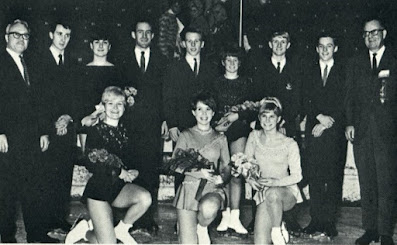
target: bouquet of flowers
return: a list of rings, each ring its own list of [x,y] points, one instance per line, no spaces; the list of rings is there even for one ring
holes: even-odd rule
[[[98,149],[94,148],[96,149],[89,149],[87,154],[88,160],[92,163],[96,164],[100,164],[106,166],[119,169],[122,168],[126,169],[126,167],[123,163],[121,159],[117,156],[113,154],[111,154],[105,149]]]
[[[163,166],[163,170],[168,174],[173,174],[177,173],[182,174],[189,171],[193,169],[197,169],[198,170],[203,168],[208,169],[214,169],[214,163],[210,161],[201,155],[197,150],[191,148],[184,150],[179,148],[175,150],[174,157]]]
[[[130,105],[130,107],[134,105],[135,101],[134,97],[132,97],[137,95],[137,89],[133,87],[125,87],[124,90],[124,92],[126,96],[126,101],[128,105],[129,107]]]
[[[230,112],[239,112],[249,110],[254,111],[258,111],[261,105],[261,102],[259,101],[255,102],[251,101],[246,101],[241,104],[239,104],[232,106],[225,106],[224,110],[226,114]]]
[[[232,175],[236,177],[240,176],[241,175],[246,179],[250,178],[259,179],[261,174],[259,167],[259,165],[257,165],[256,160],[252,158],[250,160],[245,154],[241,153],[236,153],[238,154],[234,154],[231,158],[231,162],[230,164],[232,168]]]

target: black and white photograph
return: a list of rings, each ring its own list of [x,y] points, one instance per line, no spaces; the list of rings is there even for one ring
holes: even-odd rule
[[[190,244],[272,244],[395,245],[397,238],[397,0],[0,0],[0,31],[5,35],[0,41],[0,243]]]

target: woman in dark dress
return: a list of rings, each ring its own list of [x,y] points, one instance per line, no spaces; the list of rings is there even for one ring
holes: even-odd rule
[[[97,243],[106,243],[113,244],[117,243],[117,239],[124,243],[135,244],[137,243],[128,231],[134,222],[144,214],[151,204],[152,199],[150,193],[141,187],[131,183],[139,174],[137,170],[127,170],[125,166],[131,161],[130,152],[127,151],[130,147],[126,129],[119,121],[125,111],[126,99],[125,93],[118,87],[113,86],[106,88],[102,96],[102,103],[104,107],[104,120],[95,125],[87,129],[87,136],[85,158],[86,167],[93,175],[88,182],[83,196],[86,200],[91,220],[87,221],[83,220],[78,223],[75,228],[70,231],[66,238],[65,243],[74,243],[82,239]],[[92,160],[93,153],[103,149],[116,156],[122,161],[104,162],[96,162]],[[127,209],[125,217],[114,228],[113,221],[112,207]]]
[[[98,31],[92,38],[90,42],[90,47],[93,53],[93,60],[81,69],[81,79],[79,93],[80,115],[82,125],[90,124],[89,120],[93,119],[88,116],[94,109],[93,105],[95,105],[101,99],[102,93],[108,86],[120,86],[120,73],[116,66],[112,63],[108,61],[108,54],[111,48],[111,44],[109,38],[106,33],[103,33]]]
[[[244,150],[247,138],[251,130],[249,124],[249,120],[243,120],[240,112],[240,119],[233,122],[229,121],[229,117],[237,116],[238,113],[232,113],[229,111],[231,107],[242,103],[250,98],[252,93],[252,81],[246,77],[239,77],[238,70],[241,64],[242,52],[238,49],[229,49],[224,52],[222,59],[222,64],[225,68],[225,74],[218,78],[215,82],[214,86],[218,94],[219,112],[218,118],[221,118],[218,123],[215,129],[218,131],[223,132],[227,137],[231,155],[244,152]],[[242,224],[239,217],[240,213],[239,206],[242,190],[242,182],[241,177],[233,177],[227,187],[228,206],[226,210],[222,212],[222,220],[216,230],[220,232],[226,232],[229,228],[240,234],[247,234],[248,232]]]

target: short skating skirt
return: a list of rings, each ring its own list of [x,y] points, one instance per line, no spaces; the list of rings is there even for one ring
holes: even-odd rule
[[[194,211],[198,211],[199,205],[199,201],[195,199],[197,191],[198,191],[201,179],[198,179],[188,175],[186,175],[184,180],[178,189],[173,202],[173,206],[179,209],[189,210]],[[216,193],[220,195],[222,199],[221,207],[222,211],[225,207],[225,202],[226,196],[225,192],[222,188],[216,187],[214,183],[210,182],[207,182],[202,192],[202,197],[208,193]]]
[[[287,186],[286,187],[295,197],[297,201],[297,203],[299,203],[303,202],[303,198],[302,197],[298,186],[295,184],[293,185]],[[261,190],[256,192],[256,193],[253,198],[256,203],[257,206],[266,200],[265,193],[269,188],[270,187],[266,187]]]
[[[104,181],[103,179],[99,178],[95,178],[95,175],[89,179],[83,194],[83,200],[81,201],[85,202],[87,197],[88,198],[101,201],[106,201],[110,203],[110,204],[114,201],[121,191],[125,184],[124,180],[118,179],[113,183],[109,181]]]

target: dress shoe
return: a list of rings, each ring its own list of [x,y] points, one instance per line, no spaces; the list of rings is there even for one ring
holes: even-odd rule
[[[288,230],[289,234],[295,237],[300,237],[300,236],[302,232],[302,228],[298,222],[294,219],[290,219],[289,221],[285,221],[285,228]]]
[[[369,245],[372,241],[377,242],[379,242],[379,234],[375,231],[366,231],[362,236],[358,238],[355,242],[356,245]]]
[[[15,235],[8,236],[4,235],[0,235],[1,244],[2,243],[17,243],[17,241],[15,237]]]
[[[303,232],[306,234],[311,235],[317,232],[323,232],[323,229],[321,225],[317,222],[310,222],[308,226],[303,229]]]
[[[27,242],[30,243],[59,243],[61,242],[57,239],[54,239],[47,236],[48,235],[44,235],[36,236],[36,235],[32,237],[32,236],[27,235]]]
[[[253,236],[254,232],[255,221],[253,218],[247,227],[247,230],[251,236],[252,234]]]
[[[145,227],[148,232],[153,235],[157,235],[160,228],[159,227],[157,223],[153,221],[153,222],[147,225],[145,226],[147,227]]]
[[[394,245],[394,243],[392,237],[390,236],[381,235],[380,239],[381,243],[379,244],[384,245]]]
[[[334,223],[332,222],[330,222],[325,225],[324,230],[325,235],[330,236],[328,237],[332,238],[338,235],[338,230],[337,232],[336,227]]]

